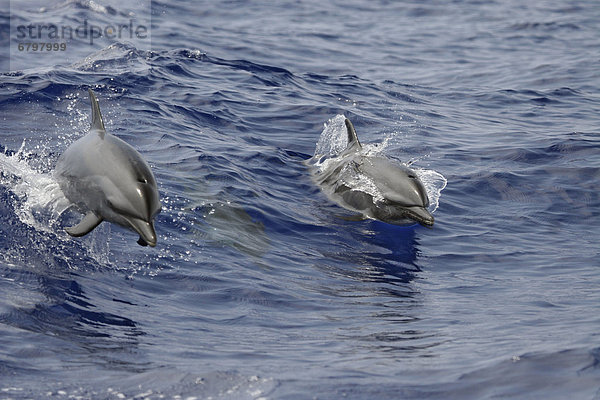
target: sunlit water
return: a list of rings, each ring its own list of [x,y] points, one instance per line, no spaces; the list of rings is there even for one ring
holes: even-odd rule
[[[151,7],[125,1],[109,4],[80,0],[18,7],[0,11],[2,28],[36,19],[63,25],[91,21],[104,25],[128,22],[132,15],[152,21],[151,42],[123,40],[114,44],[73,41],[65,55],[52,57],[17,54],[14,65],[29,65],[0,75],[0,316],[0,398],[341,398],[368,399],[597,398],[600,394],[600,262],[600,198],[599,115],[600,8],[594,1],[564,2],[313,2],[265,3],[153,2]],[[137,148],[155,171],[163,207],[156,220],[158,244],[154,249],[137,246],[135,233],[104,223],[84,238],[71,238],[62,230],[82,217],[67,204],[52,176],[56,161],[67,146],[88,131],[90,112],[87,87],[96,91],[108,130]],[[365,150],[407,164],[418,172],[433,200],[434,228],[392,226],[376,221],[350,221],[312,182],[307,160],[320,153],[324,162],[346,147],[342,115],[352,119]]]

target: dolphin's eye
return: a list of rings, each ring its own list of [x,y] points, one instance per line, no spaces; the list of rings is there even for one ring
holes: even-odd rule
[[[146,178],[138,178],[138,182],[140,183],[147,184],[148,182]]]

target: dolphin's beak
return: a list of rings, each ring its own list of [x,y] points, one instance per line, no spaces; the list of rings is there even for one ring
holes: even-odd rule
[[[433,226],[434,222],[434,218],[430,212],[426,208],[418,206],[408,207],[409,215],[411,219],[413,219],[420,224],[428,227]]]
[[[133,229],[140,235],[140,239],[138,240],[138,244],[144,246],[148,245],[152,247],[156,247],[157,239],[156,234],[153,222],[154,221],[148,222],[135,218],[133,218],[128,221]]]

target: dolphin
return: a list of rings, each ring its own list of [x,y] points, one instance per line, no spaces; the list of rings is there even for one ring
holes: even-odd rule
[[[88,234],[104,220],[115,223],[139,233],[138,245],[155,247],[157,240],[153,219],[161,209],[156,181],[150,168],[140,154],[131,146],[119,138],[106,132],[98,102],[92,90],[88,89],[92,111],[92,120],[89,133],[71,144],[58,160],[55,171],[55,175],[60,187],[67,199],[86,215],[76,226],[64,228],[70,236],[79,237]]]
[[[417,223],[429,227],[434,224],[434,218],[427,209],[429,205],[429,199],[423,184],[414,171],[408,167],[394,163],[380,155],[371,156],[366,153],[359,141],[354,128],[350,120],[344,119],[348,137],[348,144],[344,151],[322,164],[322,168],[313,168],[313,178],[330,199],[345,208],[362,214],[362,218],[376,219],[393,225],[411,225]]]

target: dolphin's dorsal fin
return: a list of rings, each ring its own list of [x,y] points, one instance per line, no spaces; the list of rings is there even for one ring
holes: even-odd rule
[[[346,118],[345,120],[345,124],[347,129],[348,137],[348,144],[347,148],[351,148],[355,146],[362,147],[359,141],[354,128],[353,125],[350,120]]]
[[[92,117],[91,130],[97,130],[101,138],[104,138],[105,129],[98,101],[92,90],[88,89],[89,94],[91,103],[92,111]]]

